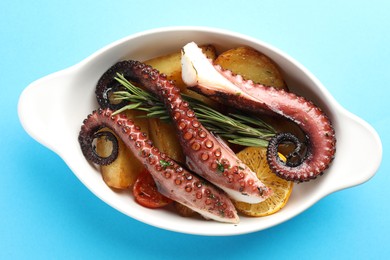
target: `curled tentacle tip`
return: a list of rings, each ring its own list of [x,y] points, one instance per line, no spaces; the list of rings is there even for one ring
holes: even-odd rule
[[[126,76],[129,72],[127,66],[128,61],[123,61],[117,63],[104,73],[98,82],[95,91],[97,101],[100,107],[105,108],[109,108],[114,111],[120,109],[128,103],[124,100],[120,101],[113,101],[112,94],[116,91],[123,89],[122,85],[114,79],[117,77],[118,73]]]
[[[305,174],[300,172],[300,167],[305,161],[309,155],[309,151],[306,151],[304,155],[300,154],[302,153],[303,143],[294,135],[290,133],[278,133],[270,140],[267,149],[267,160],[272,171],[280,177],[285,179],[294,181],[301,182],[304,175]],[[285,156],[287,160],[282,160],[278,153],[278,149],[280,145],[286,143],[290,143],[294,146],[294,150]]]
[[[115,135],[108,131],[102,131],[91,134],[86,132],[85,130],[81,130],[79,137],[79,141],[81,145],[82,151],[85,157],[90,161],[99,165],[108,165],[115,161],[118,156],[119,146],[118,141]],[[102,156],[96,151],[96,147],[95,140],[100,138],[104,138],[108,141],[112,143],[112,148],[111,153],[107,156]]]

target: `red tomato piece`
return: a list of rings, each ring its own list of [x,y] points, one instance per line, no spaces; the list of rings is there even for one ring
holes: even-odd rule
[[[141,205],[150,208],[158,208],[163,207],[167,205],[173,201],[163,195],[158,191],[157,186],[151,174],[147,170],[143,170],[139,175],[133,187],[133,193],[137,202]]]

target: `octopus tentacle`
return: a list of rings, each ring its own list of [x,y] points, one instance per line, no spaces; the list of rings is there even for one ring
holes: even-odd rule
[[[98,81],[95,91],[96,98],[98,103],[101,108],[109,108],[114,111],[121,108],[126,104],[125,100],[115,103],[111,103],[110,97],[113,92],[120,90],[123,88],[118,81],[112,80],[118,75],[116,73],[125,74],[128,68],[124,66],[119,66],[123,63],[119,63],[117,66],[113,67],[104,73],[102,77]]]
[[[269,143],[267,151],[267,157],[270,157],[269,161],[272,158],[278,159],[279,163],[283,163],[290,167],[296,167],[301,164],[305,160],[305,156],[307,156],[307,152],[303,158],[300,154],[300,152],[302,148],[302,144],[300,140],[294,135],[290,133],[277,133],[269,142]],[[292,143],[295,147],[293,151],[286,155],[286,161],[284,162],[278,155],[278,146],[284,142],[288,142]]]
[[[176,128],[183,151],[186,156],[186,163],[190,170],[195,172],[212,183],[224,190],[228,195],[236,200],[252,203],[257,203],[263,201],[271,194],[271,190],[267,187],[257,178],[256,174],[240,161],[227,145],[223,144],[197,120],[195,113],[190,107],[188,103],[182,99],[180,91],[172,81],[167,80],[166,76],[149,66],[137,61],[122,61],[112,66],[102,78],[110,77],[113,71],[120,70],[126,78],[134,82],[138,82],[149,91],[153,93],[163,101]]]
[[[306,181],[313,179],[322,174],[328,168],[334,157],[336,141],[335,132],[329,119],[321,109],[306,99],[295,94],[280,90],[270,87],[257,84],[249,80],[245,80],[239,75],[233,75],[232,72],[224,70],[219,66],[213,65],[203,54],[195,43],[189,43],[182,50],[182,76],[185,83],[196,91],[222,103],[243,110],[253,113],[266,113],[285,117],[294,122],[302,129],[306,136],[306,154],[299,163],[285,163],[281,161],[277,153],[277,148],[283,139],[278,134],[269,142],[267,159],[271,169],[278,175],[288,180],[292,180],[298,182]]]
[[[163,195],[172,199],[190,208],[199,213],[206,218],[217,220],[222,222],[237,223],[239,219],[236,211],[232,203],[223,191],[219,190],[209,183],[188,171],[179,165],[152,145],[152,141],[148,140],[146,134],[142,133],[138,127],[133,122],[122,115],[117,115],[113,116],[111,109],[99,109],[91,114],[84,121],[79,134],[79,141],[82,152],[87,159],[98,163],[102,162],[99,160],[95,161],[94,156],[90,152],[95,133],[104,127],[108,127],[123,140],[125,144],[133,153],[145,166],[152,175],[157,185],[159,190]]]

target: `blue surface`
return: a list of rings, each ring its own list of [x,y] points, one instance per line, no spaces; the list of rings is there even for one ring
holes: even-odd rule
[[[390,257],[390,205],[389,201],[390,167],[387,158],[389,146],[390,118],[389,113],[390,47],[390,2],[386,1],[290,1],[197,1],[186,4],[175,1],[77,1],[73,0],[58,2],[41,0],[25,1],[0,1],[0,106],[2,113],[0,151],[1,164],[0,197],[0,259],[18,259],[107,258],[116,257],[140,259],[152,259],[182,257],[188,258],[245,259],[253,257],[310,259],[359,258],[382,259]],[[172,25],[200,25],[227,29],[259,38],[290,54],[315,74],[343,106],[372,124],[381,136],[384,150],[382,165],[374,178],[362,185],[332,194],[298,216],[278,226],[256,233],[230,237],[207,237],[179,234],[145,225],[118,212],[101,201],[83,186],[58,156],[35,141],[24,132],[17,117],[17,104],[20,93],[31,82],[43,76],[75,64],[110,42],[143,30]]]

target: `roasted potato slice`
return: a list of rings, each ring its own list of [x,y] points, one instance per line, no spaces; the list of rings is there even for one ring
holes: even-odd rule
[[[126,189],[132,186],[139,174],[144,168],[142,164],[124,144],[123,141],[118,138],[118,142],[119,150],[117,159],[109,165],[101,166],[100,169],[104,182],[110,187],[118,189]],[[147,119],[139,118],[135,118],[141,114],[141,112],[133,110],[128,110],[124,112],[128,118],[134,120],[137,125],[140,126],[141,130],[147,133],[149,128]],[[110,154],[112,150],[112,142],[107,141],[103,138],[99,138],[96,143],[96,150],[98,154],[102,156],[106,156]]]
[[[176,85],[182,90],[186,88],[181,76],[181,52],[179,51],[174,53],[162,56],[157,57],[143,62],[149,65],[158,70],[162,73],[166,74],[168,79],[175,81]],[[200,46],[207,57],[214,60],[217,55],[215,47],[212,45]]]
[[[251,80],[257,83],[287,90],[287,87],[284,81],[281,73],[278,67],[270,58],[254,49],[246,46],[242,46],[228,50],[220,54],[214,62],[215,64],[219,64],[222,68],[232,71],[233,73],[242,75],[244,79]]]

